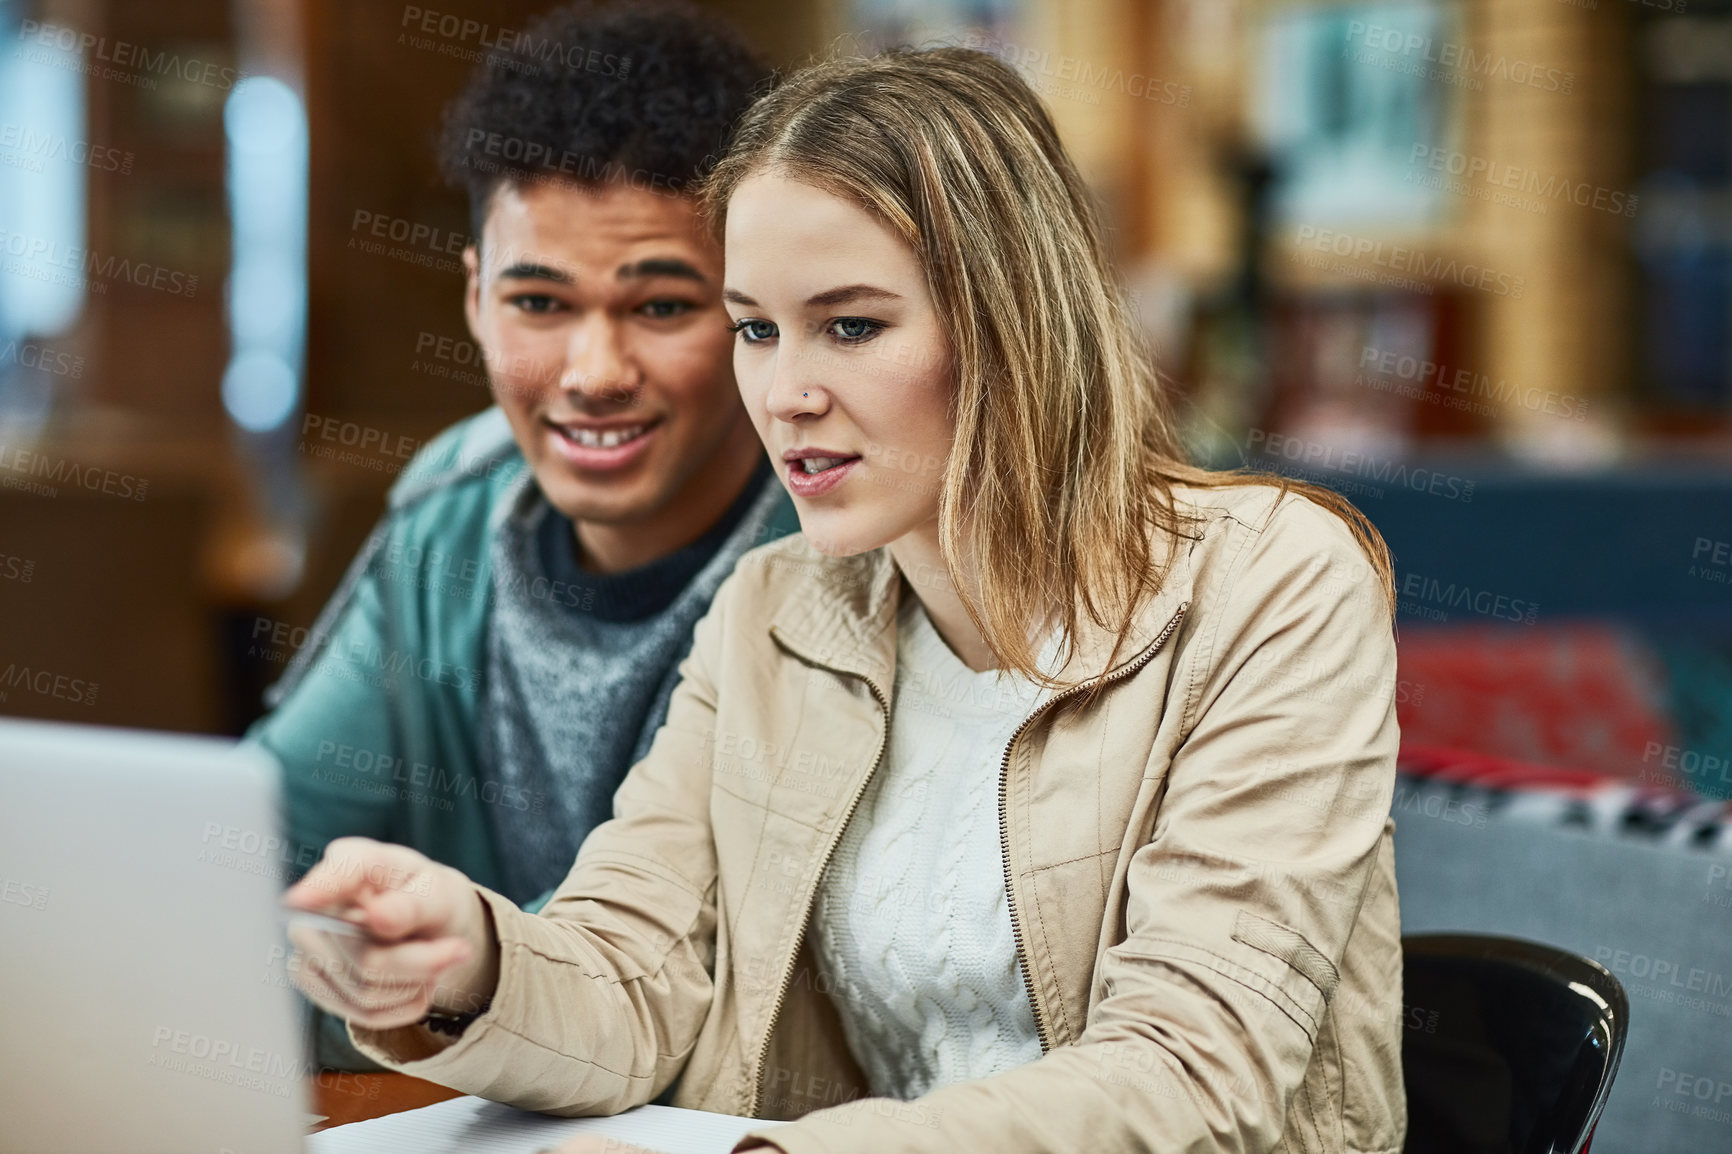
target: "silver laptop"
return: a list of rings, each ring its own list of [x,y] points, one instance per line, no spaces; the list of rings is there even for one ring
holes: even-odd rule
[[[0,720],[0,1150],[7,1154],[295,1154],[302,1150],[308,1073],[298,1010],[286,974],[277,900],[287,862],[279,831],[274,767],[267,755],[223,741],[77,726]]]

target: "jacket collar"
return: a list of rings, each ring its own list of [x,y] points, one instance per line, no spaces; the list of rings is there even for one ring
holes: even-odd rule
[[[780,644],[810,663],[864,677],[879,688],[888,702],[894,680],[897,635],[896,619],[903,588],[900,571],[886,547],[849,557],[830,557],[816,551],[797,535],[772,563],[799,566],[801,579],[791,583],[791,593],[772,610],[768,631]],[[1159,638],[1188,596],[1190,541],[1182,541],[1163,588],[1133,619],[1131,633],[1104,675],[1103,668],[1116,642],[1115,634],[1082,614],[1078,623],[1078,642],[1058,675],[1065,681],[1093,680],[1096,676],[1108,676],[1138,659]]]
[[[886,547],[847,557],[829,557],[808,546],[803,535],[795,535],[770,563],[797,568],[797,579],[788,584],[789,594],[773,609],[768,630],[779,643],[810,663],[862,676],[879,686],[888,698],[894,678],[896,646],[896,615],[901,593],[900,572]]]

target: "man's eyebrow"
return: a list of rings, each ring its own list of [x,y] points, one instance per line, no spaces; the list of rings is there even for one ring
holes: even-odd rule
[[[503,269],[498,275],[500,279],[534,279],[547,280],[562,284],[572,284],[572,277],[566,273],[553,267],[529,261],[519,261]]]
[[[884,288],[863,284],[853,284],[830,289],[809,297],[806,303],[809,306],[831,307],[850,303],[861,300],[902,300],[901,295]]]
[[[616,274],[619,279],[634,279],[654,277],[671,277],[692,280],[705,285],[709,281],[695,266],[680,258],[650,258],[619,267]]]

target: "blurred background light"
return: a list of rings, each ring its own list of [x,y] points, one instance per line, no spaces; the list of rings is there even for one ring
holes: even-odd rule
[[[76,52],[32,41],[27,52],[0,19],[0,119],[8,136],[30,146],[19,148],[13,163],[0,164],[0,342],[24,332],[47,336],[68,330],[77,319],[85,296],[80,268],[86,242],[86,167],[46,160],[37,153],[60,151],[86,137],[85,94]],[[41,149],[33,147],[37,141],[51,142]]]
[[[268,351],[254,350],[240,353],[231,360],[223,377],[222,392],[225,408],[235,423],[248,432],[263,433],[281,427],[294,411],[299,395],[295,371],[280,357]]]
[[[271,76],[251,76],[236,85],[223,111],[227,152],[227,180],[234,253],[226,292],[232,358],[223,378],[223,404],[234,421],[249,433],[268,433],[283,426],[296,411],[302,394],[307,288],[308,145],[305,113],[300,99],[285,82]]]

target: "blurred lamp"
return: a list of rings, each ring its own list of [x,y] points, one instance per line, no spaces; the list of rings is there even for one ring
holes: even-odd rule
[[[307,299],[308,146],[305,114],[299,96],[279,79],[259,74],[240,81],[229,96],[224,113],[228,152],[227,180],[233,235],[233,254],[226,298],[232,350],[222,389],[224,405],[237,426],[255,434],[279,429],[291,418],[300,402]]]
[[[225,407],[236,424],[249,432],[264,433],[281,427],[294,412],[299,394],[295,372],[283,359],[270,352],[255,350],[239,353],[230,361],[222,380],[222,396]]]

